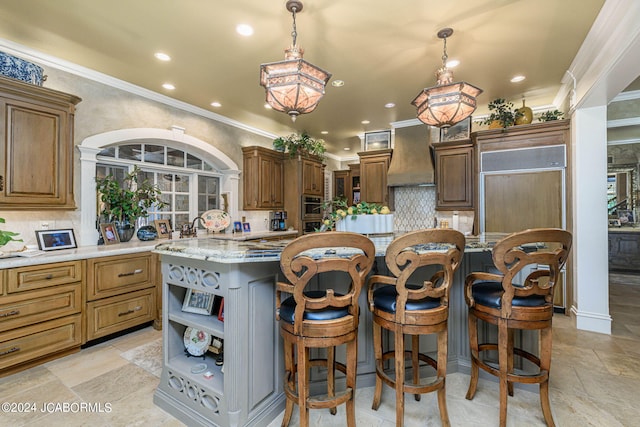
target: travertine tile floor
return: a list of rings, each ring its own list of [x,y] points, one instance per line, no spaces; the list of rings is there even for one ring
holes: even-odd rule
[[[5,378],[0,379],[0,402],[35,402],[39,409],[44,402],[86,402],[103,411],[87,413],[60,412],[0,413],[0,426],[115,426],[180,426],[184,425],[153,404],[152,397],[159,380],[161,352],[161,334],[149,327],[91,347],[74,354]],[[551,383],[551,404],[557,426],[640,426],[640,408],[636,401],[640,391],[640,277],[611,274],[610,308],[613,319],[613,332],[611,336],[575,330],[570,319],[559,315],[554,319],[554,344]],[[490,426],[498,424],[498,388],[496,383],[481,379],[475,399],[468,402],[465,397],[469,376],[459,373],[447,376],[447,391],[448,407],[452,426]],[[373,388],[358,389],[357,394],[357,421],[360,426],[393,427],[395,418],[393,390],[386,386],[379,411],[370,410]],[[544,426],[537,393],[516,390],[515,396],[509,399],[509,426]],[[440,426],[435,395],[424,395],[421,402],[415,402],[411,396],[406,398],[405,426]],[[331,416],[326,410],[311,411],[311,423],[316,426],[345,426],[344,405],[340,406],[337,416]],[[268,427],[280,425],[282,414]],[[295,411],[291,426],[297,425],[298,416]]]

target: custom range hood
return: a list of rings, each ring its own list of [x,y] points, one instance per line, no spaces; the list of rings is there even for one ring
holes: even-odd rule
[[[388,170],[387,183],[388,186],[420,186],[435,185],[435,174],[428,134],[428,126],[422,124],[416,126],[400,127],[395,129],[395,140],[393,152],[390,165]]]

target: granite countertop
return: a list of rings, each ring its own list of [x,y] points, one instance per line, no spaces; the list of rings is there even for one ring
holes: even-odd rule
[[[640,233],[640,227],[632,226],[623,226],[619,227],[610,227],[608,228],[608,232],[619,233]]]
[[[69,261],[107,256],[123,255],[135,253],[152,251],[156,246],[175,243],[179,246],[188,241],[204,241],[209,240],[213,242],[230,241],[247,241],[251,239],[256,239],[297,235],[297,230],[290,231],[274,232],[268,231],[236,234],[230,233],[224,233],[208,234],[201,230],[196,238],[167,240],[160,239],[149,241],[140,241],[135,237],[129,242],[120,243],[111,245],[99,245],[83,246],[78,248],[39,252],[38,256],[26,257],[20,256],[18,252],[10,252],[0,257],[0,269]]]
[[[226,263],[264,262],[279,261],[281,250],[293,239],[287,239],[276,241],[246,241],[203,239],[177,240],[161,243],[155,248],[154,252],[164,255],[168,255]],[[495,243],[508,234],[504,233],[489,233],[478,236],[467,236],[465,253],[490,251]],[[402,233],[393,235],[370,237],[376,248],[376,256],[384,256],[387,247],[393,239]],[[309,255],[316,257],[327,256],[327,251],[323,248],[316,251],[312,250],[308,251]],[[335,248],[328,256],[342,256],[350,254],[350,250],[343,251],[339,248]]]

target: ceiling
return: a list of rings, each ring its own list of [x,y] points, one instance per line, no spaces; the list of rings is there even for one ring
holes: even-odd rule
[[[332,73],[332,80],[344,80],[344,87],[327,86],[326,93],[315,111],[299,117],[294,124],[286,114],[264,109],[265,93],[259,82],[259,64],[285,59],[283,50],[291,43],[292,16],[285,8],[285,0],[54,0],[2,0],[0,7],[0,37],[24,46],[117,78],[227,117],[275,136],[304,131],[327,142],[328,151],[340,157],[354,155],[360,148],[360,137],[365,132],[389,129],[392,123],[415,119],[415,109],[410,103],[422,88],[435,85],[434,71],[441,65],[443,44],[435,34],[444,27],[454,28],[454,34],[447,41],[448,59],[458,59],[461,64],[454,69],[454,81],[466,81],[483,89],[475,115],[487,114],[487,102],[499,97],[512,101],[519,107],[523,95],[529,107],[551,108],[564,76],[605,0],[403,0],[303,0],[304,8],[297,16],[298,44],[304,48],[306,60]],[[234,29],[242,23],[251,25],[255,31],[252,37],[239,36]],[[159,50],[172,56],[171,62],[161,62],[153,57]],[[522,74],[527,78],[519,83],[511,83],[510,78]],[[161,87],[167,81],[176,86],[175,90],[167,91]],[[223,105],[217,109],[209,104],[215,100]],[[384,108],[390,102],[397,104],[394,108]]]

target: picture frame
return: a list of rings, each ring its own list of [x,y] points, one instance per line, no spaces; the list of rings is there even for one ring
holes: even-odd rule
[[[115,227],[115,224],[111,223],[101,223],[100,226],[100,231],[105,245],[115,244],[120,243],[119,236]]]
[[[35,231],[39,249],[44,251],[48,251],[77,248],[77,245],[74,234],[73,229],[58,229],[54,230],[39,230]]]
[[[243,232],[242,231],[242,223],[239,221],[235,221],[233,224],[234,227],[233,228],[234,232],[239,233]]]
[[[246,233],[250,233],[251,231],[250,223],[246,222],[242,223],[242,231]]]
[[[166,239],[170,238],[172,230],[170,224],[169,220],[163,219],[159,220],[154,220],[155,227],[157,231],[158,235],[158,239]]]
[[[471,126],[472,120],[471,115],[465,119],[453,125],[448,128],[440,128],[440,137],[439,142],[457,141],[460,140],[469,139],[470,137]]]
[[[183,301],[182,311],[192,313],[210,315],[214,304],[215,295],[210,293],[189,288],[188,288]]]
[[[365,133],[364,144],[364,151],[379,150],[392,148],[391,145],[391,130],[384,130],[386,131],[369,132]]]

